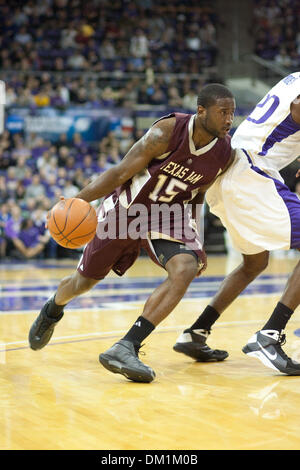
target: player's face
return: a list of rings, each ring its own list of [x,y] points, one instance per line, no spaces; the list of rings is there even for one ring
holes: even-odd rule
[[[198,106],[198,114],[200,117],[203,128],[210,134],[215,137],[223,138],[227,135],[231,128],[233,121],[235,110],[235,100],[231,98],[218,98],[214,104],[207,108],[203,108],[202,106]]]

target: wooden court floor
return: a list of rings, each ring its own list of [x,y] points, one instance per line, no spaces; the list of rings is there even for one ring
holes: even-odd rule
[[[0,450],[70,449],[75,450],[161,450],[255,450],[300,449],[300,377],[286,377],[266,368],[259,362],[244,355],[240,350],[251,335],[261,327],[279,298],[288,275],[299,258],[272,258],[267,269],[223,315],[214,328],[208,342],[210,346],[228,350],[229,358],[221,363],[201,364],[173,351],[172,346],[183,329],[191,324],[215,292],[225,273],[235,265],[236,261],[227,257],[209,257],[208,269],[202,277],[193,281],[185,297],[173,312],[149,337],[144,347],[145,355],[140,358],[157,372],[156,380],[150,384],[138,384],[127,381],[123,376],[109,373],[98,363],[98,355],[109,347],[125,333],[140,313],[146,298],[164,277],[164,271],[145,258],[141,258],[122,279],[112,274],[90,292],[70,304],[49,345],[41,351],[30,351],[27,341],[28,330],[44,302],[53,292],[60,279],[72,272],[76,265],[74,261],[31,261],[26,264],[2,263],[0,269]],[[283,349],[294,358],[300,360],[300,308],[295,313],[287,329],[287,342]]]

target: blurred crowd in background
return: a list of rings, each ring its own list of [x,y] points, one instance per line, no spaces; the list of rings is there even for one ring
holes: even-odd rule
[[[264,59],[273,61],[277,64],[287,69],[297,71],[300,66],[300,4],[299,0],[255,0],[252,31],[255,43],[255,53]]]
[[[70,105],[114,107],[131,107],[137,105],[158,105],[195,112],[198,89],[209,81],[218,81],[216,63],[220,46],[217,39],[217,27],[224,27],[211,2],[192,0],[188,2],[160,0],[30,0],[5,2],[0,0],[0,78],[6,82],[6,107],[19,106],[34,108],[53,107],[62,109]],[[79,133],[75,133],[70,141],[63,133],[57,142],[48,141],[37,134],[27,135],[5,131],[0,137],[0,258],[11,257],[22,259],[38,257],[55,258],[62,256],[72,256],[72,252],[59,247],[49,236],[45,227],[47,211],[58,201],[60,196],[72,197],[95,176],[121,160],[139,133],[122,140],[111,131],[99,142],[89,143],[84,141]],[[289,66],[299,65],[300,41],[300,4],[295,0],[255,0],[253,33],[256,37],[255,54]],[[285,53],[291,62],[281,60]],[[300,194],[300,183],[294,189]]]
[[[71,141],[68,141],[65,134],[61,134],[59,141],[54,143],[46,140],[36,135],[30,135],[26,141],[21,134],[11,134],[5,130],[0,139],[0,257],[8,255],[22,259],[36,256],[57,257],[59,249],[66,256],[73,254],[70,250],[60,249],[54,241],[48,237],[45,225],[47,213],[62,195],[66,198],[74,197],[91,179],[120,161],[133,141],[127,140],[127,149],[112,131],[98,143],[92,144],[83,141],[79,133],[75,133]],[[31,250],[38,245],[40,250]]]
[[[0,29],[0,68],[2,72],[14,71],[13,75],[7,72],[8,103],[30,106],[63,106],[69,103],[118,106],[137,101],[147,104],[166,104],[171,100],[182,106],[184,96],[190,91],[191,83],[174,80],[171,84],[175,88],[170,91],[170,74],[176,73],[201,74],[203,70],[215,66],[218,50],[216,31],[218,20],[213,7],[207,2],[192,0],[188,2],[151,0],[89,0],[85,2],[76,0],[51,0],[39,1],[26,0],[21,3],[13,1],[0,5],[1,22]],[[102,74],[102,80],[90,79],[87,87],[84,73]],[[140,80],[138,74],[146,74],[147,80]],[[136,78],[125,79],[132,73]],[[73,72],[69,76],[64,72]],[[158,78],[161,73],[165,77]]]

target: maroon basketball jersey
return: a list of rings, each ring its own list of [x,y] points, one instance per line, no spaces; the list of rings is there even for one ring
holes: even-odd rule
[[[116,190],[113,199],[117,196],[121,205],[125,208],[129,208],[132,203],[144,204],[148,207],[154,203],[165,203],[170,204],[188,202],[196,195],[200,187],[211,183],[218,174],[224,169],[231,155],[230,137],[216,138],[203,148],[196,149],[192,138],[195,115],[179,113],[173,113],[160,119],[175,117],[176,121],[167,152],[153,159],[145,169]]]
[[[130,267],[137,257],[141,246],[145,248],[153,261],[160,265],[151,243],[152,238],[164,238],[181,242],[196,253],[201,263],[204,259],[201,237],[191,224],[191,213],[186,207],[188,202],[193,199],[201,187],[209,184],[226,165],[231,155],[230,136],[223,139],[216,138],[203,148],[196,149],[192,139],[195,115],[176,113],[160,118],[176,117],[176,122],[167,152],[153,159],[146,168],[107,197],[98,209],[98,223],[97,234],[84,250],[83,259],[79,264],[81,274],[96,279],[102,279],[111,268],[120,276]],[[166,204],[168,209],[177,205],[184,210],[171,212],[165,220],[165,215],[153,215],[153,208],[160,208]],[[137,206],[143,206],[146,210],[143,216],[135,216],[129,213]],[[131,224],[137,220],[139,228]]]

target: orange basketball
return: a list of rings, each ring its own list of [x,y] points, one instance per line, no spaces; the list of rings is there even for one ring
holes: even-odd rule
[[[47,214],[47,227],[53,239],[60,245],[66,248],[74,249],[79,248],[86,244],[95,236],[97,224],[97,218],[95,210],[88,202],[78,198],[70,198],[59,201]]]

